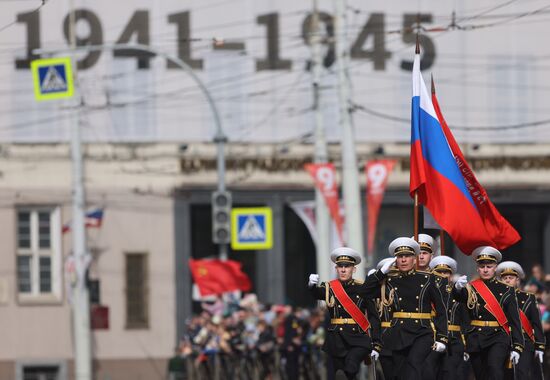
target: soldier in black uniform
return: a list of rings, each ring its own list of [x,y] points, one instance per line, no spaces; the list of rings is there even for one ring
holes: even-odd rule
[[[469,323],[469,319],[468,314],[464,305],[458,302],[451,296],[452,282],[447,282],[440,288],[446,304],[447,310],[449,341],[446,354],[443,356],[441,365],[437,372],[437,380],[457,380],[464,379],[464,344],[462,331],[468,327]],[[457,269],[457,265],[456,261],[448,256],[437,256],[431,260],[430,267],[433,273],[436,273],[444,277],[449,281],[452,275],[456,273]]]
[[[393,379],[405,379],[409,380],[424,379],[424,369],[427,358],[432,350],[444,353],[448,339],[446,310],[443,297],[437,286],[442,278],[428,272],[419,271],[415,270],[415,260],[420,250],[419,244],[413,239],[406,237],[394,239],[389,248],[389,254],[396,257],[396,266],[399,271],[398,275],[387,278],[384,297],[385,303],[391,305],[392,315],[391,327],[384,333],[383,344],[392,348],[394,370]],[[435,332],[432,328],[432,304],[435,310],[433,321]]]
[[[429,235],[427,234],[418,234],[418,242],[420,246],[420,252],[417,258],[417,264],[416,266],[417,270],[426,271],[431,272],[430,263],[432,259],[438,255],[438,242]]]
[[[391,316],[392,312],[391,305],[388,304],[384,296],[387,278],[381,282],[381,291],[379,297],[376,301],[377,310],[380,317],[381,327],[381,338],[384,342],[384,336],[390,327],[391,325]],[[393,367],[393,362],[392,347],[387,343],[382,346],[379,359],[385,379],[393,379],[394,368]],[[377,269],[379,269],[385,264],[389,262],[395,262],[394,258],[390,257],[382,260],[377,264]],[[395,266],[391,266],[387,276],[392,277],[397,275],[398,271]]]
[[[392,263],[389,263],[371,275],[366,277],[365,282],[354,280],[352,276],[355,271],[355,265],[360,264],[361,256],[351,248],[341,247],[331,252],[331,260],[336,264],[337,280],[338,284],[331,282],[324,282],[319,285],[319,275],[315,274],[310,275],[308,285],[315,298],[326,302],[331,318],[327,332],[323,349],[332,359],[334,363],[334,370],[340,377],[344,372],[347,379],[354,379],[360,368],[361,362],[370,355],[373,360],[377,360],[381,347],[379,336],[370,335],[360,327],[358,323],[347,310],[344,301],[338,298],[336,288],[339,283],[351,301],[360,311],[363,315],[367,312],[367,318],[371,325],[378,323],[379,317],[372,301],[376,297],[379,290],[379,282],[384,279]],[[376,329],[372,329],[371,334],[376,334]]]
[[[432,259],[438,255],[438,242],[428,234],[418,234],[418,241],[420,248],[420,252],[416,258],[416,268],[418,271],[431,272],[430,263]],[[443,363],[444,353],[442,352],[433,351],[429,353],[424,364],[423,377],[426,380],[431,380],[435,379],[437,374]],[[447,277],[439,277],[435,284],[443,295],[445,295],[445,290],[448,284]],[[432,319],[435,315],[435,310],[432,304],[432,311],[431,309]],[[446,301],[445,296],[444,299]]]
[[[505,367],[508,357],[512,365],[517,365],[524,346],[516,295],[513,288],[497,280],[495,276],[497,264],[501,261],[502,255],[497,249],[487,246],[483,246],[475,249],[471,254],[477,263],[477,269],[480,279],[468,283],[465,275],[456,280],[452,295],[460,302],[466,305],[471,319],[469,328],[466,335],[466,351],[469,355],[474,372],[477,380],[500,380],[504,378]],[[492,308],[492,313],[486,308]],[[491,304],[496,298],[495,305]]]
[[[541,365],[543,361],[545,346],[545,338],[542,327],[540,314],[535,295],[531,293],[519,290],[520,279],[524,279],[525,275],[523,269],[518,263],[511,261],[507,261],[499,264],[497,268],[497,274],[503,282],[515,288],[519,307],[525,346],[516,369],[516,377],[519,379],[542,379]]]

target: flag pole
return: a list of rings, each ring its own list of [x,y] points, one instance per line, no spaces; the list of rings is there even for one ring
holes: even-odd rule
[[[442,256],[445,256],[445,231],[442,229],[440,229],[440,251]],[[431,92],[432,98],[434,97],[436,93],[433,76],[433,72],[431,75]]]
[[[414,192],[414,238],[418,243],[419,225],[418,227],[419,222],[419,218],[418,211],[419,213],[418,200],[418,195],[416,189]],[[415,54],[420,54],[419,36],[417,32],[416,37],[416,41]]]
[[[418,195],[416,190],[414,193],[414,238],[418,243],[419,227],[419,214]]]

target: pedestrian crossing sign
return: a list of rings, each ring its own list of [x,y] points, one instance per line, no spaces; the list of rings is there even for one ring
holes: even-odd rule
[[[74,90],[70,57],[59,58],[39,59],[31,62],[31,69],[33,78],[35,98],[39,101],[72,97]]]
[[[272,222],[272,210],[268,207],[256,207],[254,208],[233,208],[231,214],[231,248],[234,250],[264,250],[271,249],[273,245]]]

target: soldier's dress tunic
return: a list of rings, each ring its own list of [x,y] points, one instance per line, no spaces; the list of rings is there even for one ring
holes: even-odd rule
[[[437,373],[437,380],[461,380],[465,379],[464,362],[464,338],[462,332],[469,328],[470,323],[470,319],[465,305],[455,300],[451,294],[453,287],[446,282],[444,286],[444,295],[447,307],[447,313],[449,336],[449,342],[447,346],[447,350],[444,354],[442,363]]]
[[[380,298],[377,300],[378,304],[378,309],[381,325],[381,337],[382,341],[386,341],[387,343],[382,345],[382,350],[379,359],[385,379],[393,379],[394,375],[393,357],[392,348],[388,339],[384,338],[391,325],[392,315],[392,310],[391,306],[384,306]],[[388,277],[392,277],[398,275],[399,271],[395,270],[390,270]],[[387,282],[387,278],[382,283],[382,287],[381,291],[385,293],[385,283]]]
[[[521,353],[524,346],[524,341],[520,323],[517,299],[514,289],[493,277],[492,279],[483,281],[498,301],[504,312],[511,330],[511,336],[498,324],[496,318],[485,308],[485,302],[479,293],[471,286],[470,290],[477,296],[477,302],[467,307],[468,312],[471,319],[470,324],[466,332],[466,351],[470,356],[470,360],[477,380],[503,380],[505,367],[511,349]],[[468,306],[468,288],[459,289],[453,288],[453,295],[456,300]]]
[[[417,271],[413,269],[408,272],[399,272],[396,276],[388,277],[386,282],[385,293],[386,299],[391,300],[392,317],[391,326],[383,335],[383,344],[391,348],[393,356],[393,364],[394,370],[393,379],[403,379],[412,380],[425,378],[425,362],[433,348],[434,340],[447,345],[448,339],[446,310],[443,295],[437,285],[443,278],[429,272]],[[432,305],[435,310],[433,321],[431,317]],[[435,330],[432,328],[432,322]]]
[[[360,369],[360,364],[370,353],[374,349],[381,352],[380,331],[380,320],[375,305],[373,301],[379,292],[379,282],[386,277],[381,271],[377,271],[362,282],[354,279],[342,284],[343,288],[350,298],[367,317],[371,326],[370,335],[364,332],[357,324],[352,322],[352,318],[337,299],[328,283],[324,282],[317,286],[309,289],[317,300],[327,300],[326,290],[328,285],[329,290],[327,306],[329,310],[331,321],[327,331],[323,349],[334,360],[334,371],[342,369],[351,380]]]
[[[536,299],[534,294],[524,291],[516,290],[516,294],[518,302],[519,309],[524,312],[533,329],[534,342],[525,330],[522,329],[525,343],[524,351],[516,368],[516,376],[520,379],[541,379],[540,368],[538,358],[535,358],[535,350],[545,352],[545,337],[542,327],[540,313],[538,308]]]

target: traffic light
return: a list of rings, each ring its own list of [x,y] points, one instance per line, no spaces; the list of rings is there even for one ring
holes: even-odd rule
[[[230,224],[231,222],[230,217],[232,204],[231,193],[226,191],[217,191],[212,193],[212,241],[216,244],[229,244],[231,240],[230,231]]]

